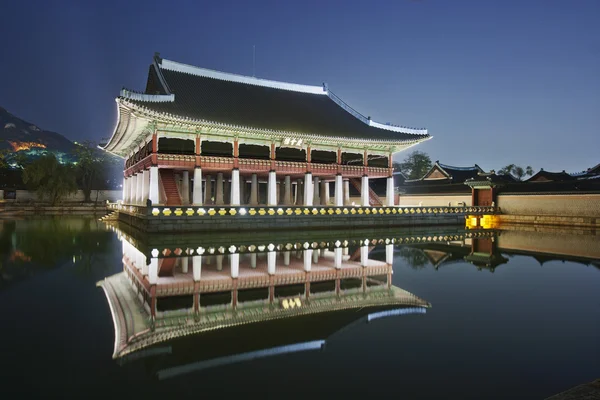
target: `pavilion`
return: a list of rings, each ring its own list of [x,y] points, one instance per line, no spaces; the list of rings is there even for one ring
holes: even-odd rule
[[[123,191],[123,204],[146,206],[148,199],[155,205],[182,206],[221,205],[238,206],[263,204],[267,206],[286,205],[291,206],[348,205],[350,184],[360,191],[361,206],[394,206],[392,155],[431,138],[426,129],[414,129],[376,122],[353,109],[332,92],[326,84],[315,86],[276,81],[210,70],[164,59],[156,53],[149,69],[146,88],[143,93],[123,89],[117,98],[118,120],[113,135],[101,148],[125,159]],[[369,187],[369,179],[387,178],[386,199],[380,199]]]

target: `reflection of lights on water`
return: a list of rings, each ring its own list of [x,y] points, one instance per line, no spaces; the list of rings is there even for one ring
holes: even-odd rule
[[[73,255],[72,259],[73,265],[76,261],[76,257],[77,256]]]

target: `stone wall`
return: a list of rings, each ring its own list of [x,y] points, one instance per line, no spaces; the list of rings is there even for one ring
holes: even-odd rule
[[[464,202],[466,206],[471,206],[471,194],[458,194],[454,195],[450,194],[446,194],[442,195],[400,195],[398,205],[403,206],[449,206],[459,206],[459,204]]]
[[[200,232],[212,230],[231,231],[266,230],[297,229],[326,229],[335,228],[348,230],[381,227],[411,227],[433,225],[440,226],[447,225],[464,226],[465,216],[460,214],[414,215],[390,215],[386,214],[370,215],[313,215],[275,216],[217,216],[190,217],[133,215],[127,212],[119,211],[119,220],[141,230],[148,232]]]
[[[104,202],[109,201],[114,202],[122,198],[122,190],[99,190],[101,191],[92,190],[91,195],[91,200],[95,202],[97,191],[98,193],[98,202]],[[5,200],[8,202],[34,202],[38,200],[36,192],[27,190],[16,190],[16,200]],[[75,194],[68,196],[64,200],[64,202],[84,202],[84,195],[82,190],[78,190]],[[0,200],[4,199],[4,190],[0,190]]]
[[[573,217],[591,217],[595,218],[600,217],[600,194],[543,194],[521,195],[499,194],[497,200],[497,204],[502,214],[512,215],[533,216],[550,216]]]

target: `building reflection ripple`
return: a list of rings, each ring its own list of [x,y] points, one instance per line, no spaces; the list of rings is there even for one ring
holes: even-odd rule
[[[374,233],[331,237],[331,232],[306,236],[299,240],[292,234],[275,238],[230,235],[224,238],[189,236],[180,236],[178,246],[169,238],[150,236],[113,227],[121,239],[123,248],[123,271],[98,282],[108,299],[115,329],[114,358],[122,362],[165,354],[171,355],[163,368],[156,373],[162,379],[183,373],[257,358],[302,351],[321,350],[332,336],[352,324],[367,323],[376,319],[411,314],[424,314],[430,306],[428,302],[392,284],[394,244],[398,239]],[[384,252],[385,260],[369,256],[375,248]],[[421,237],[421,233],[412,232],[407,234]]]

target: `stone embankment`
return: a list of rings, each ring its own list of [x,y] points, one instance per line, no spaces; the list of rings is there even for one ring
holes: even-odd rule
[[[32,203],[0,203],[0,218],[14,218],[32,216],[72,215],[103,215],[107,214],[106,203],[91,203],[69,202],[59,204],[53,206],[46,203]]]

